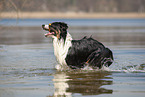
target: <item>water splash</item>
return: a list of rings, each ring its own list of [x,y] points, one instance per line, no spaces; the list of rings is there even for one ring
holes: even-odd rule
[[[145,73],[145,64],[142,64],[138,65],[133,65],[123,66],[119,68],[115,68],[103,66],[100,70],[99,68],[94,69],[91,67],[87,65],[86,67],[79,69],[75,69],[75,70],[68,68],[61,68],[60,70],[60,67],[58,71],[67,72],[75,72],[73,71],[82,72],[96,72],[100,71],[109,72],[116,72],[121,73],[119,72],[123,73],[121,72],[128,73]]]
[[[141,64],[139,65],[132,65],[124,66],[119,69],[113,69],[109,68],[110,70],[108,71],[115,72],[119,72],[132,73],[145,73],[145,64]]]

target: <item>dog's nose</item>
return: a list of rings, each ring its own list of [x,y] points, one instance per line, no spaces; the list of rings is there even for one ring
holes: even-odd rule
[[[44,25],[43,23],[42,28],[44,28],[45,24]]]

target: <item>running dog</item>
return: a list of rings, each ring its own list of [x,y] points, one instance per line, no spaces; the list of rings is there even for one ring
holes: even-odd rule
[[[107,48],[101,43],[94,39],[90,37],[89,38],[85,37],[79,40],[73,40],[71,36],[67,30],[68,28],[67,24],[63,22],[54,22],[47,25],[42,25],[43,30],[49,31],[47,32],[49,33],[45,34],[45,37],[52,37],[53,39],[54,53],[58,62],[59,65],[57,66],[62,67],[68,67],[72,69],[80,69],[86,67],[84,66],[88,66],[94,69],[101,68],[103,67],[101,66],[108,66],[108,67],[112,64],[113,60],[113,56],[112,51],[108,48]]]

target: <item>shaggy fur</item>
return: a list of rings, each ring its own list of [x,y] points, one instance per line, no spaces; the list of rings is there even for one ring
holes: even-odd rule
[[[95,69],[98,68],[102,68],[103,64],[105,66],[109,66],[112,64],[113,60],[113,56],[112,51],[108,48],[107,48],[101,43],[94,39],[90,37],[91,38],[84,37],[83,39],[79,40],[73,40],[71,36],[67,31],[68,26],[67,25],[66,23],[60,22],[54,22],[54,23],[47,25],[42,25],[42,28],[47,31],[49,31],[50,32],[44,35],[47,37],[49,36],[53,38],[54,53],[56,57],[59,64],[59,66],[64,67],[68,67],[72,69],[84,68],[86,65],[91,67]]]

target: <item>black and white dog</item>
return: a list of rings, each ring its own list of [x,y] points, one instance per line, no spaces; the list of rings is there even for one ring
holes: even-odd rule
[[[51,36],[53,39],[54,53],[58,62],[59,66],[58,64],[57,69],[61,68],[65,68],[68,67],[72,69],[78,69],[83,68],[86,66],[88,66],[94,69],[100,68],[104,65],[105,66],[109,66],[112,64],[113,60],[113,55],[111,50],[107,48],[101,43],[94,39],[90,37],[91,38],[84,37],[83,39],[79,40],[73,40],[71,36],[67,31],[68,26],[67,25],[66,23],[60,22],[54,22],[48,25],[42,25],[42,28],[47,31],[49,31],[46,35],[45,33],[45,37]]]

